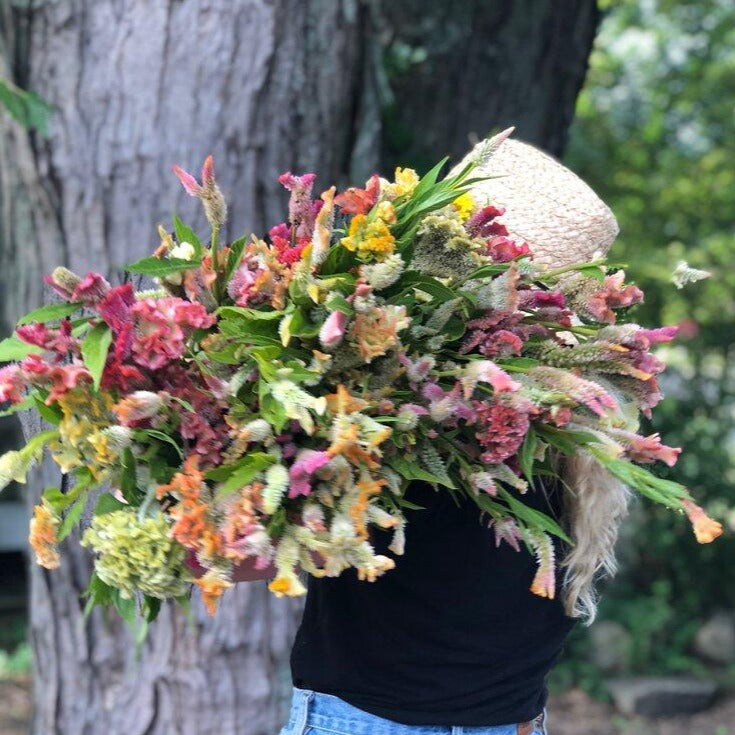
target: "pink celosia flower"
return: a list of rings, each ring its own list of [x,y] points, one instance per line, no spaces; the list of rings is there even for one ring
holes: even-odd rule
[[[185,339],[193,328],[209,328],[215,321],[215,317],[209,315],[201,304],[188,302],[176,297],[167,297],[159,299],[147,299],[136,303],[131,309],[135,322],[135,333],[133,337],[132,350],[135,361],[142,366],[154,370],[160,368],[168,362],[182,357],[185,349]]]
[[[509,374],[493,362],[489,360],[473,360],[465,368],[460,379],[463,389],[465,399],[469,399],[479,382],[489,383],[496,392],[516,391],[521,388],[521,384],[512,379]]]
[[[430,372],[434,367],[436,362],[433,355],[422,356],[415,361],[413,361],[404,354],[400,355],[400,361],[406,370],[406,375],[413,388],[417,384],[423,382],[428,376]]]
[[[520,447],[530,426],[528,414],[499,402],[474,401],[473,403],[477,418],[476,423],[477,427],[475,435],[483,450],[480,458],[487,463],[495,463],[500,462],[514,455]]]
[[[311,242],[308,237],[297,238],[292,245],[291,229],[286,223],[282,223],[269,230],[269,236],[271,243],[279,261],[288,265],[292,265],[300,260],[304,249]]]
[[[279,182],[291,193],[289,203],[289,220],[296,233],[297,238],[304,237],[310,239],[313,231],[315,219],[320,207],[311,200],[311,194],[316,175],[311,172],[300,176],[287,172],[278,177]]]
[[[378,196],[380,192],[380,179],[378,174],[373,174],[367,182],[365,190],[355,187],[349,188],[335,197],[334,203],[341,208],[342,212],[346,214],[367,214],[377,201]]]
[[[213,158],[210,154],[204,161],[201,174],[202,184],[198,183],[194,176],[183,170],[178,165],[174,165],[172,169],[182,184],[187,194],[200,199],[202,203],[208,221],[212,227],[220,228],[225,222],[227,214],[227,207],[223,196],[215,180],[213,164]]]
[[[71,322],[67,319],[63,319],[60,324],[59,329],[51,329],[46,324],[36,323],[19,326],[16,330],[17,336],[27,343],[57,354],[57,360],[69,354],[79,355],[79,346],[77,340],[71,336]]]
[[[613,309],[626,307],[643,301],[643,292],[635,285],[624,285],[625,274],[623,270],[619,270],[615,273],[605,276],[602,288],[589,296],[586,301],[585,306],[588,312],[597,320],[603,322],[614,323],[616,319]]]
[[[435,383],[427,383],[422,390],[422,396],[429,401],[429,412],[433,420],[438,423],[442,423],[453,426],[461,419],[470,422],[474,421],[475,413],[471,406],[462,400],[462,385],[458,382],[450,391],[446,391]]]
[[[675,448],[662,444],[658,432],[645,437],[634,433],[621,430],[608,430],[616,440],[621,441],[625,447],[626,454],[632,461],[643,463],[661,461],[671,467],[675,464],[682,448]]]
[[[23,400],[23,396],[22,392],[27,385],[27,381],[25,377],[24,372],[18,364],[10,364],[0,369],[0,403],[7,401],[14,403],[19,403]]]
[[[505,542],[516,551],[520,552],[520,542],[523,538],[522,533],[516,521],[512,518],[506,517],[507,518],[497,519],[492,522],[495,535],[496,547],[500,546],[501,542]]]
[[[104,277],[97,273],[89,272],[82,280],[72,293],[71,300],[83,302],[87,306],[95,306],[104,296],[110,288],[110,285]]]
[[[332,311],[329,315],[321,327],[319,334],[319,340],[321,344],[326,350],[337,346],[342,340],[345,333],[348,320],[348,316],[344,313],[340,311]]]
[[[547,366],[539,366],[531,369],[528,374],[548,389],[554,391],[561,391],[580,404],[585,405],[597,415],[604,415],[606,409],[617,410],[617,403],[614,398],[597,383],[583,378],[568,370]]]
[[[330,454],[325,451],[318,451],[306,449],[300,452],[296,460],[289,470],[290,484],[288,495],[291,499],[300,495],[309,495],[312,489],[310,482],[311,476],[319,469],[327,464],[332,458]]]
[[[93,382],[91,375],[85,366],[77,363],[73,363],[65,365],[49,365],[40,355],[31,354],[19,364],[30,383],[41,385],[50,392],[44,402],[49,406],[68,391],[83,383]]]

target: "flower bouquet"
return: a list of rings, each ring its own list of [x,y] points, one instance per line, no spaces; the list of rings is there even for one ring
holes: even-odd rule
[[[527,244],[512,238],[503,223],[504,209],[474,193],[495,146],[488,140],[460,170],[440,179],[444,160],[421,178],[411,169],[397,169],[392,182],[373,175],[363,188],[329,189],[312,199],[315,175],[282,174],[279,181],[290,193],[287,219],[267,234],[220,242],[228,210],[208,157],[199,180],[174,166],[187,193],[201,200],[211,231],[205,240],[176,217],[173,233],[159,227],[160,245],[151,256],[125,267],[126,278],[116,286],[95,272],[82,277],[58,267],[46,281],[61,298],[22,317],[13,336],[1,342],[0,400],[12,403],[8,411],[37,409],[49,427],[0,459],[0,487],[21,481],[46,450],[60,467],[63,483],[44,490],[31,522],[30,539],[39,563],[51,570],[60,564],[58,544],[81,524],[80,542],[95,555],[87,607],[113,604],[124,616],[154,618],[164,598],[185,602],[194,583],[212,614],[240,563],[276,569],[268,588],[278,596],[305,593],[298,571],[333,577],[352,567],[367,582],[389,571],[397,561],[373,550],[370,528],[392,529],[391,553],[400,557],[405,543],[404,490],[412,479],[433,483],[439,491],[468,496],[499,542],[530,548],[539,562],[531,592],[552,598],[555,572],[552,535],[570,541],[558,522],[523,502],[535,477],[556,477],[560,458],[584,453],[634,491],[689,516],[700,543],[722,533],[682,486],[651,473],[644,465],[658,461],[673,465],[680,450],[638,433],[637,414],[648,415],[661,397],[657,377],[664,365],[649,349],[674,337],[676,327],[646,329],[623,318],[644,294],[601,258],[549,269],[536,262]],[[151,278],[148,291],[132,283]]]

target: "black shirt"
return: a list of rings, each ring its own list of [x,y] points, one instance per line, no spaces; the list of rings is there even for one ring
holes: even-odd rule
[[[480,521],[480,510],[470,499],[462,498],[459,508],[447,491],[417,481],[409,487],[405,498],[425,508],[407,511],[405,555],[394,557],[397,565],[374,582],[359,581],[353,568],[334,578],[309,578],[305,608],[290,659],[294,686],[335,695],[364,711],[401,723],[416,725],[493,726],[533,720],[545,706],[547,694],[545,680],[574,622],[565,616],[558,592],[555,600],[540,598],[529,591],[537,565],[523,544],[519,553],[504,542],[497,548],[493,531]],[[523,501],[547,512],[558,514],[557,491],[529,491]],[[377,552],[389,554],[390,532],[378,531],[372,535]]]

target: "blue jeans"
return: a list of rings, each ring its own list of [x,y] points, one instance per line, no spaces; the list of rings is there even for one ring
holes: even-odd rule
[[[532,723],[512,724],[490,727],[444,726],[405,725],[368,713],[349,704],[336,696],[294,687],[289,721],[278,735],[546,735],[544,712]]]

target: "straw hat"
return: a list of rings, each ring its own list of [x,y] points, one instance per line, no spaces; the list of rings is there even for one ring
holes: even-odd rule
[[[556,160],[533,146],[508,138],[514,128],[510,128],[491,139],[480,142],[451,172],[456,173],[473,159],[478,162],[477,174],[493,177],[476,184],[470,192],[481,206],[490,203],[505,207],[506,213],[498,220],[506,226],[515,240],[527,242],[534,256],[534,262],[553,267],[586,261],[605,253],[613,243],[619,231],[617,222],[610,208],[575,174]]]

